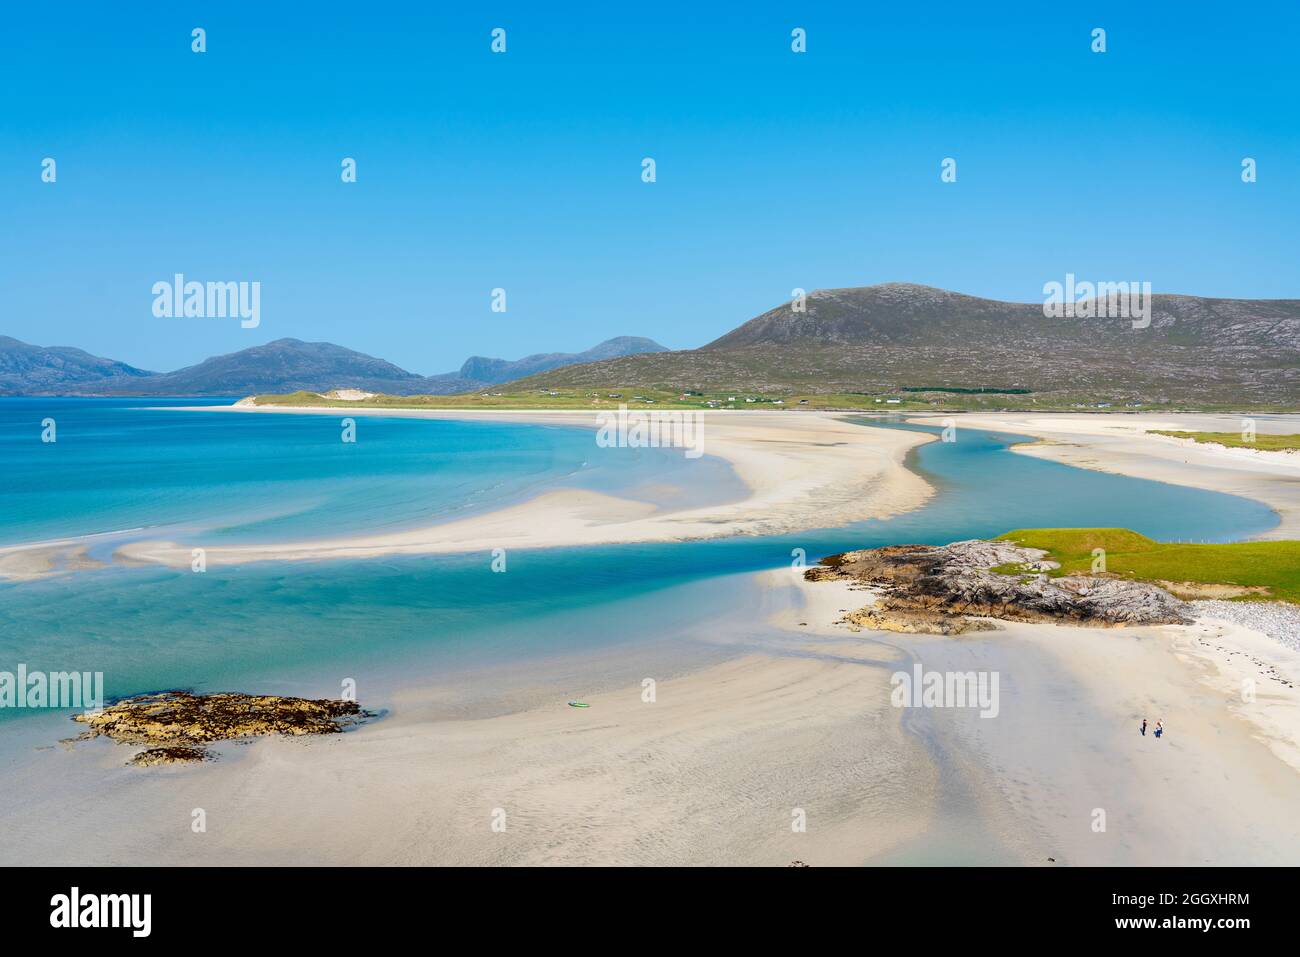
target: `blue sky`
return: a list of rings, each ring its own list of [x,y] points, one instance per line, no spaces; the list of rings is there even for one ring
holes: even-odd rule
[[[1267,298],[1300,296],[1300,4],[1268,2],[1236,6],[1129,3],[919,3],[902,10],[866,3],[643,4],[454,4],[80,3],[10,5],[0,46],[0,333],[43,344],[68,344],[161,371],[284,336],[339,342],[425,374],[454,369],[470,353],[504,356],[584,348],[615,334],[649,335],[674,348],[696,347],[788,297],[791,289],[913,281],[996,298],[1041,301],[1043,284],[1071,272],[1084,279],[1150,281],[1155,292]],[[236,320],[155,319],[150,287],[179,271],[191,279],[261,281],[261,326],[243,330]],[[807,28],[808,53],[790,52],[791,28]],[[342,157],[358,160],[358,183],[340,182]],[[507,29],[507,54],[490,53],[490,30]],[[507,289],[508,312],[489,311],[492,288]],[[190,30],[206,28],[208,52],[191,53]],[[1259,182],[1242,184],[1239,164],[1255,157]],[[1090,52],[1092,28],[1107,29],[1107,53]],[[957,159],[957,183],[940,182],[942,158]],[[58,182],[41,183],[41,160],[56,158]],[[640,161],[655,157],[658,182],[642,183]]]

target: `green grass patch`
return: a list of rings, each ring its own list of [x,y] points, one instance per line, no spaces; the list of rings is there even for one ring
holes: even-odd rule
[[[1210,432],[1155,430],[1150,430],[1151,434],[1163,435],[1178,438],[1189,438],[1199,443],[1216,444],[1231,448],[1249,448],[1267,451],[1291,451],[1300,450],[1300,435],[1292,434],[1272,434],[1258,433],[1253,440],[1247,441],[1240,432]]]
[[[1150,581],[1190,582],[1268,588],[1268,598],[1300,603],[1300,541],[1269,541],[1211,544],[1158,542],[1127,529],[1115,528],[1050,528],[1013,530],[997,538],[1044,551],[1062,567],[1052,575],[1091,574],[1095,549],[1105,549],[1105,572]]]

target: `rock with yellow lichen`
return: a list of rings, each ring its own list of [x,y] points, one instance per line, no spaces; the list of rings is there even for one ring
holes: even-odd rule
[[[147,747],[130,762],[136,766],[203,761],[210,756],[203,746],[214,742],[275,734],[293,736],[334,734],[368,716],[354,701],[222,693],[198,695],[182,691],[169,691],[126,698],[94,713],[74,715],[74,720],[88,725],[81,738],[86,739],[103,735],[118,743]]]

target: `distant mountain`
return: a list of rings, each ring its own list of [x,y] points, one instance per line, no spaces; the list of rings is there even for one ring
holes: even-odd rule
[[[0,336],[0,394],[44,393],[57,392],[86,383],[114,380],[136,381],[156,374],[116,361],[94,356],[82,350],[69,347],[45,347],[30,345],[9,337]]]
[[[809,294],[803,313],[784,302],[699,349],[619,358],[546,372],[510,384],[510,388],[662,387],[672,389],[881,393],[936,387],[963,389],[1022,388],[1044,404],[1065,405],[1096,402],[1261,407],[1300,404],[1300,300],[1228,300],[1176,295],[1153,295],[1149,327],[1137,329],[1125,318],[1045,318],[1042,303],[1006,303],[919,285],[892,283],[868,287],[820,290]]]
[[[1140,346],[1159,344],[1262,347],[1284,345],[1294,351],[1300,348],[1300,300],[1245,300],[1211,299],[1179,295],[1154,295],[1150,328],[1138,329],[1122,318],[1045,318],[1042,302],[1024,304],[985,299],[922,285],[890,283],[876,286],[815,291],[808,297],[806,313],[795,313],[787,302],[749,321],[703,347],[709,350],[731,350],[765,346],[890,344],[916,346],[952,345],[956,336],[984,346],[1004,342],[1030,346],[1105,341]]]
[[[419,391],[424,379],[386,361],[327,342],[308,342],[284,337],[266,344],[211,358],[192,366],[156,376],[143,382],[119,383],[103,389],[105,394],[162,395],[242,395],[303,390],[318,391],[334,388],[351,388],[395,394]]]
[[[460,379],[485,384],[498,384],[562,367],[631,355],[667,352],[667,348],[648,338],[623,336],[610,339],[582,353],[556,353],[536,354],[514,361],[476,356],[467,359],[457,374]]]
[[[350,388],[396,395],[460,393],[576,362],[584,362],[665,348],[646,338],[626,337],[613,338],[583,353],[539,354],[515,361],[477,357],[469,358],[460,371],[426,378],[383,360],[329,343],[313,343],[287,338],[210,359],[167,374],[144,371],[74,349],[38,347],[0,336],[0,394],[135,395],[241,395]]]

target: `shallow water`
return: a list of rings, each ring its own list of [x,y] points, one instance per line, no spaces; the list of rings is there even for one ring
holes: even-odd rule
[[[1257,534],[1276,524],[1276,515],[1259,503],[1231,496],[1073,468],[1008,452],[1018,436],[963,430],[955,443],[931,442],[914,451],[911,463],[939,488],[929,505],[891,519],[779,537],[511,552],[504,574],[492,571],[490,554],[304,563],[257,563],[198,574],[170,569],[113,567],[24,583],[0,584],[0,669],[103,671],[110,697],[170,687],[221,688],[337,695],[340,677],[366,676],[372,688],[473,670],[479,666],[688,638],[709,653],[708,643],[741,640],[715,625],[753,606],[757,586],[740,573],[790,565],[801,549],[809,563],[838,550],[902,542],[940,543],[1034,526],[1124,526],[1158,538],[1235,539]],[[90,533],[129,520],[192,524],[222,519],[230,537],[353,527],[383,512],[389,522],[467,507],[460,494],[494,502],[581,480],[606,489],[633,488],[668,469],[681,471],[665,481],[690,482],[685,459],[593,454],[591,433],[578,429],[407,419],[359,420],[371,449],[342,465],[333,417],[141,412],[113,400],[77,400],[92,411],[64,415],[56,454],[75,457],[81,466],[50,469],[28,448],[18,456],[18,483],[6,486],[0,541]],[[14,443],[13,421],[37,429],[39,409],[9,406],[8,449]],[[190,440],[177,465],[147,469]],[[707,471],[727,491],[731,472]],[[342,475],[343,491],[327,488]],[[187,475],[203,479],[190,491]]]
[[[822,654],[818,637],[779,631],[766,617],[794,600],[794,589],[764,588],[752,573],[851,548],[909,541],[939,543],[1037,525],[1124,525],[1155,537],[1227,540],[1261,533],[1276,524],[1276,515],[1258,503],[1230,496],[1074,469],[1007,451],[1021,437],[963,430],[955,443],[932,442],[912,452],[909,463],[938,488],[929,505],[892,519],[781,537],[510,552],[504,573],[493,572],[491,554],[305,563],[258,563],[195,574],[163,568],[110,567],[24,583],[0,584],[0,669],[103,671],[109,697],[179,687],[336,697],[351,678],[364,705],[462,715],[494,713],[636,684],[646,674],[664,678],[749,649],[781,655]],[[26,446],[17,457],[21,482],[0,490],[0,542],[64,536],[117,527],[128,519],[225,528],[232,538],[297,530],[351,530],[380,516],[425,524],[431,509],[446,517],[577,481],[652,501],[676,484],[694,501],[735,496],[734,474],[714,461],[604,455],[583,466],[594,445],[584,430],[461,423],[451,431],[428,419],[359,420],[371,452],[345,461],[314,446],[335,441],[333,417],[164,413],[92,405],[85,417],[70,416],[80,467],[52,471]],[[15,826],[56,859],[126,861],[138,858],[129,824],[95,824],[91,846],[61,841],[66,821],[132,814],[150,780],[129,775],[110,744],[81,744],[72,764],[52,745],[78,730],[65,712],[0,709],[0,803]],[[936,819],[926,833],[878,859],[877,864],[1003,864],[1045,852],[999,827],[967,745],[949,724],[963,715],[906,712],[903,730],[924,745],[938,772]],[[213,461],[169,457],[179,422],[199,421],[197,443]],[[28,443],[33,409],[17,409],[20,441]],[[15,862],[33,859],[20,842],[10,849]],[[402,688],[436,690],[400,699]],[[320,484],[332,474],[347,491]],[[476,463],[497,474],[476,477]],[[929,668],[937,649],[924,646]]]
[[[335,415],[241,414],[168,410],[167,405],[228,405],[230,400],[0,398],[0,456],[6,477],[0,489],[0,546],[119,532],[154,538],[174,532],[203,532],[205,541],[235,543],[298,540],[422,526],[518,501],[554,485],[610,492],[660,505],[674,504],[673,488],[690,486],[690,502],[704,504],[740,498],[745,489],[726,464],[716,459],[686,459],[679,451],[625,448],[620,455],[600,455],[590,430],[545,425],[355,416],[353,441],[344,441],[345,408]],[[42,441],[46,420],[53,420],[55,442]]]

